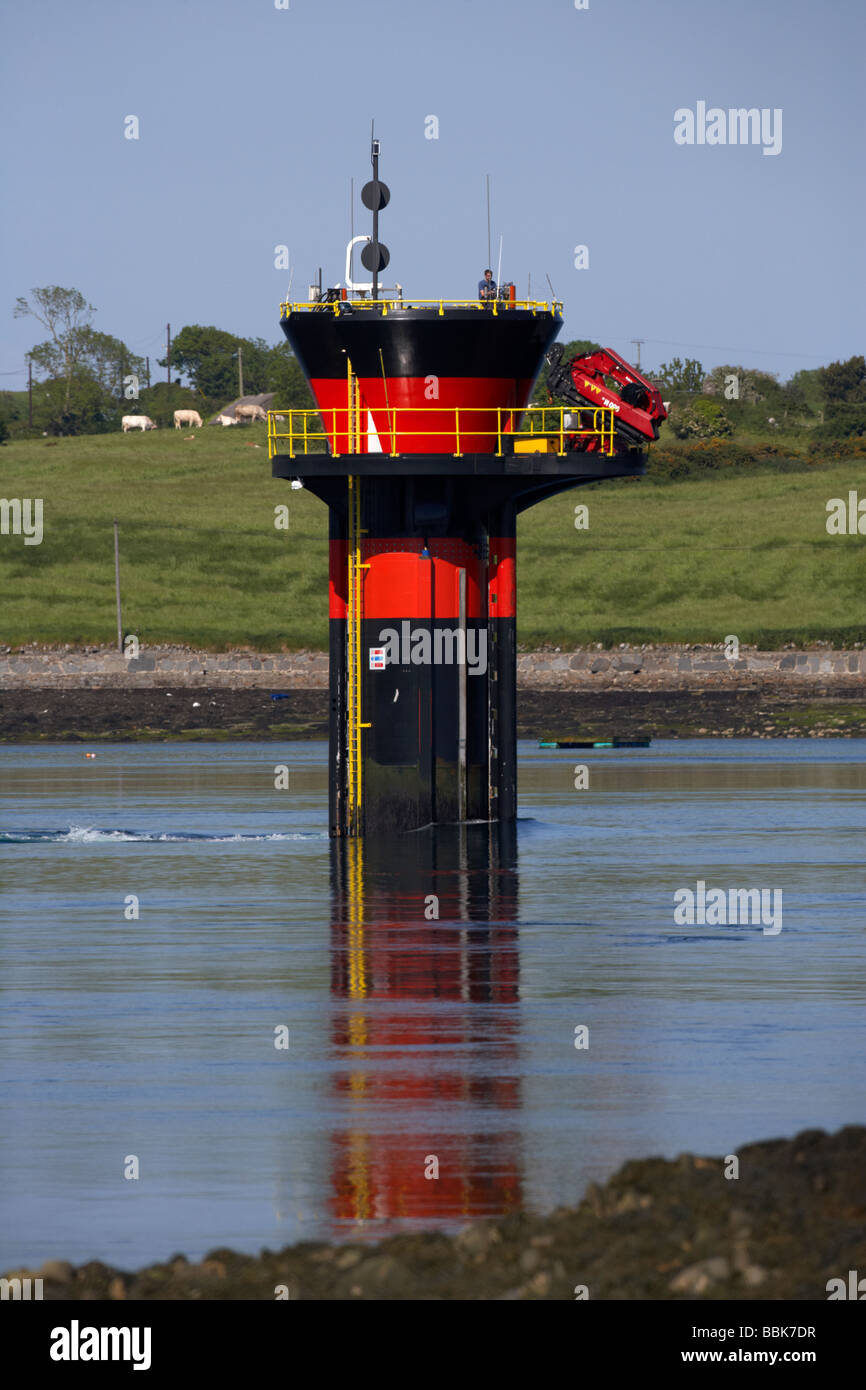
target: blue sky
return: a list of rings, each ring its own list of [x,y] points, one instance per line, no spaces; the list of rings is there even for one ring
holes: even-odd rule
[[[342,279],[350,224],[350,177],[356,180],[355,232],[370,230],[357,193],[368,175],[371,118],[381,141],[381,173],[393,193],[379,230],[393,257],[387,276],[415,297],[471,295],[487,260],[486,174],[491,174],[494,271],[503,236],[503,278],[548,297],[546,275],[565,304],[565,338],[591,337],[635,360],[631,338],[642,337],[645,368],[677,355],[699,357],[706,368],[730,361],[788,375],[864,350],[864,112],[862,68],[866,23],[863,0],[590,0],[586,11],[569,0],[363,0],[294,0],[282,11],[270,0],[156,0],[136,5],[105,0],[29,0],[8,13],[3,26],[4,190],[0,386],[23,386],[23,353],[43,336],[37,324],[11,318],[15,297],[50,283],[76,287],[99,309],[93,324],[153,359],[164,352],[165,324],[203,323],[275,342],[289,275],[274,268],[274,247],[286,243],[294,266],[293,297],[301,298],[320,264],[327,284]],[[676,145],[674,111],[719,106],[782,109],[782,150],[770,157],[757,145]],[[140,139],[123,138],[127,115],[139,117]],[[589,248],[589,269],[574,269],[575,246]],[[425,117],[438,117],[439,139],[425,139]]]

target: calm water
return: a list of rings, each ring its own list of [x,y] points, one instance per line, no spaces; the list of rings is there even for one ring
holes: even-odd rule
[[[863,1120],[866,771],[862,741],[699,741],[612,752],[548,752],[521,745],[520,822],[513,837],[482,825],[336,853],[326,835],[327,750],[324,744],[111,745],[87,759],[81,745],[0,749],[3,1124],[1,1269],[54,1257],[135,1265],[182,1251],[193,1259],[219,1244],[252,1251],[301,1239],[370,1236],[428,1226],[450,1228],[521,1205],[540,1210],[573,1201],[627,1158],[692,1150],[723,1155],[750,1141]],[[702,879],[709,887],[782,889],[783,930],[773,937],[756,926],[676,926],[673,893]],[[590,766],[590,789],[574,790],[575,761]],[[290,766],[290,790],[274,790],[274,764]],[[139,1158],[139,1180],[124,1180],[126,1156]],[[589,1048],[574,1047],[580,1025],[589,1027]],[[129,895],[139,898],[139,919],[127,920]],[[274,1047],[277,1029],[288,1028],[288,1050]]]

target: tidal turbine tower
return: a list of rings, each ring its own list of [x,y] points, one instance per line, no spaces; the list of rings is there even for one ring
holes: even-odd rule
[[[362,202],[372,213],[372,231],[347,246],[345,286],[311,288],[309,301],[281,305],[281,326],[310,385],[318,410],[276,410],[269,413],[269,453],[275,478],[300,481],[329,507],[330,833],[341,838],[463,821],[513,821],[516,817],[516,520],[519,512],[567,488],[645,471],[645,449],[620,430],[619,399],[600,372],[571,409],[528,406],[533,383],[563,323],[561,302],[519,301],[511,284],[488,299],[419,299],[379,283],[391,257],[378,236],[379,215],[391,198],[379,175],[379,140],[372,140],[372,179],[362,188]],[[352,279],[352,249],[360,240],[368,283]]]

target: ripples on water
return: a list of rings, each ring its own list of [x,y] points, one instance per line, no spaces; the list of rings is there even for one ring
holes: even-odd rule
[[[128,1268],[182,1250],[193,1258],[222,1243],[251,1251],[300,1239],[370,1236],[575,1201],[590,1180],[605,1179],[625,1158],[690,1150],[723,1155],[752,1140],[863,1120],[864,771],[860,741],[706,741],[572,754],[521,747],[520,822],[514,831],[483,825],[335,848],[326,837],[327,749],[323,744],[112,745],[86,761],[81,746],[7,748],[0,751],[3,995],[0,1037],[4,1069],[2,1268],[54,1258],[102,1258]],[[782,889],[785,925],[777,938],[754,926],[676,927],[672,894],[701,878],[708,886]],[[574,790],[574,762],[590,766],[590,790]],[[290,791],[274,790],[274,764],[290,765]],[[124,1159],[138,1155],[140,1180],[123,1180]],[[589,1049],[575,1049],[575,1028],[589,1027]],[[289,1049],[274,1048],[278,1029],[288,1029]]]

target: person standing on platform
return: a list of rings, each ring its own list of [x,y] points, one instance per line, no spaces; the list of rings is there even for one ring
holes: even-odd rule
[[[497,286],[492,277],[492,270],[488,268],[485,270],[483,279],[479,281],[478,288],[479,299],[483,302],[489,300],[495,300],[497,292]]]

